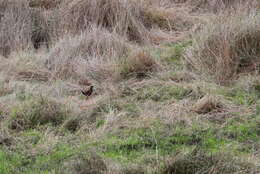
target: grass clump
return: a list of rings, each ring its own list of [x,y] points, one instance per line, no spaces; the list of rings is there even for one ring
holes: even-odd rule
[[[187,174],[206,173],[223,174],[223,173],[227,174],[240,173],[251,173],[255,171],[255,167],[252,165],[236,159],[231,155],[229,154],[220,153],[216,154],[210,154],[204,151],[201,151],[197,149],[195,149],[195,150],[186,154],[180,154],[172,158],[172,160],[170,161],[162,172],[164,174]]]
[[[74,0],[72,1],[65,1],[62,6],[61,10],[65,15],[65,19],[62,23],[63,29],[68,32],[73,33],[77,33],[84,30],[90,26],[90,24],[96,26],[105,28],[110,31],[116,31],[120,36],[126,37],[130,40],[134,41],[141,42],[147,41],[147,31],[140,20],[139,20],[141,8],[140,4],[134,3],[131,1],[109,0],[99,0],[95,1],[89,0]]]
[[[66,108],[58,103],[47,98],[41,97],[37,97],[26,101],[17,107],[13,108],[11,112],[10,119],[8,120],[9,124],[9,127],[12,129],[21,130],[37,128],[38,126],[48,124],[55,126],[59,125],[64,121],[68,114]]]
[[[200,99],[194,104],[193,109],[194,111],[200,114],[204,114],[209,113],[215,111],[222,110],[223,108],[223,104],[219,101],[217,101],[219,100],[215,98],[217,97],[207,95],[205,96]]]
[[[231,13],[227,18],[227,14],[217,17],[214,23],[210,23],[197,35],[193,37],[193,46],[188,49],[185,55],[185,58],[188,68],[202,75],[206,79],[212,79],[219,83],[226,83],[241,73],[246,73],[254,72],[259,73],[259,58],[260,52],[259,48],[260,44],[260,25],[259,21],[260,17],[259,13],[252,11],[249,13]]]
[[[123,61],[119,68],[120,73],[123,78],[134,77],[132,76],[139,78],[145,77],[150,73],[151,73],[157,69],[158,68],[158,64],[156,62],[151,56],[150,54],[144,51],[140,51],[136,53],[132,55],[131,55],[123,60],[121,61]]]
[[[81,34],[76,36],[67,36],[62,39],[55,45],[45,63],[47,68],[52,72],[54,76],[63,79],[79,79],[83,77],[94,80],[100,81],[104,80],[108,78],[117,78],[117,74],[116,71],[118,59],[127,55],[132,46],[116,33],[111,33],[104,29],[94,27],[88,30]]]
[[[61,0],[29,0],[29,6],[33,8],[38,8],[51,9],[58,8],[56,7],[60,4]]]
[[[72,157],[64,162],[64,169],[57,173],[62,174],[80,173],[89,174],[99,174],[107,171],[107,167],[103,159],[95,153],[92,153],[88,154],[82,154],[77,155],[74,157]]]

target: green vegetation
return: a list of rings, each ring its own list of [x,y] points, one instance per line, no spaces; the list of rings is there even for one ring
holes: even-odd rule
[[[125,0],[0,0],[0,174],[177,174],[260,174],[260,77],[259,66],[260,29],[259,0],[247,1],[202,0],[198,1],[184,0]],[[81,93],[91,86],[95,87],[91,95],[87,97]]]

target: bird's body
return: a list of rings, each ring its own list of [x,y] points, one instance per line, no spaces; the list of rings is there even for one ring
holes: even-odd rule
[[[88,97],[89,96],[93,93],[93,86],[90,86],[90,89],[86,91],[81,90],[82,94]]]

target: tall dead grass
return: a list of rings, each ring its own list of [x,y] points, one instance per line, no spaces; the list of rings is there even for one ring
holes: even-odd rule
[[[259,67],[260,63],[259,59],[260,53],[260,15],[256,11],[246,12],[237,11],[232,13],[224,14],[218,17],[207,25],[201,32],[193,36],[193,46],[186,51],[185,58],[187,65],[187,67],[200,74],[205,78],[210,78],[220,83],[224,83],[234,78],[238,74],[242,72],[245,73],[254,72],[259,73]]]
[[[234,9],[238,7],[242,7],[245,9],[249,9],[256,8],[258,4],[259,6],[259,1],[255,0],[246,1],[244,0],[196,0],[198,1],[190,0],[180,0],[183,4],[184,2],[186,6],[189,5],[192,7],[193,11],[210,12],[214,12],[216,13],[224,11],[222,10],[232,9],[232,8]]]
[[[121,36],[126,38],[130,41],[147,44],[151,42],[153,35],[150,31],[156,27],[165,31],[178,30],[176,31],[189,30],[193,24],[192,17],[184,12],[186,11],[175,8],[164,7],[159,0],[138,1],[132,0],[98,0],[94,1],[90,0],[74,0],[72,1],[65,1],[62,4],[60,9],[63,20],[61,20],[61,27],[62,33],[67,33],[76,34],[80,32],[88,30],[93,25],[105,28],[111,32],[115,32]],[[168,37],[172,37],[169,34]]]
[[[76,36],[69,35],[60,40],[54,47],[51,51],[49,56],[46,61],[46,65],[48,69],[52,71],[53,75],[58,78],[65,79],[71,78],[76,79],[88,76],[89,78],[97,80],[103,80],[114,76],[114,70],[117,65],[116,60],[126,56],[131,49],[131,45],[125,41],[122,37],[114,33],[111,33],[104,29],[94,27],[88,31]]]
[[[89,31],[76,36],[67,36],[60,40],[51,51],[45,63],[46,67],[51,71],[54,77],[66,80],[69,79],[75,81],[83,79],[94,81],[101,84],[108,80],[111,82],[121,80],[121,79],[135,76],[141,78],[146,76],[147,74],[157,70],[159,65],[148,52],[145,52],[142,48],[138,48],[127,41],[126,39],[115,33],[111,33],[107,30],[103,28],[92,27]]]
[[[43,8],[48,10],[53,9],[58,7],[62,0],[29,0],[29,6],[35,8]]]
[[[13,51],[18,51],[31,48],[33,46],[37,49],[44,43],[48,44],[51,38],[48,21],[47,20],[42,9],[38,9],[30,8],[29,2],[26,0],[0,0],[0,54],[6,57]]]
[[[17,50],[26,48],[30,42],[31,29],[30,12],[28,4],[29,3],[25,0],[0,0],[0,54],[6,57],[9,55],[12,50]]]
[[[94,25],[103,27],[107,29],[112,32],[113,31],[117,32],[120,36],[126,36],[130,40],[142,42],[147,40],[147,36],[148,32],[142,23],[139,19],[141,15],[141,8],[140,4],[131,3],[131,1],[115,0],[98,0],[94,1],[90,0],[75,0],[71,1],[65,1],[61,8],[65,20],[62,21],[62,27],[65,33],[72,33],[74,34],[84,30],[88,29],[90,25]]]

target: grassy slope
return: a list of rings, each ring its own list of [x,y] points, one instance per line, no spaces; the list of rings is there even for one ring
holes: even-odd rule
[[[163,67],[154,72],[150,72],[140,78],[134,75],[125,76],[113,86],[110,91],[102,92],[104,87],[97,86],[96,93],[86,101],[78,92],[72,91],[68,85],[74,81],[55,79],[47,82],[36,80],[23,80],[18,77],[7,82],[8,76],[0,70],[1,75],[0,92],[0,174],[22,173],[20,174],[49,173],[73,174],[80,173],[165,173],[180,174],[207,173],[211,174],[238,173],[260,173],[260,99],[259,76],[246,75],[236,80],[229,86],[223,86],[199,80],[191,73],[186,71],[182,64],[184,49],[192,45],[192,41],[188,39],[177,43],[163,45],[159,47],[145,48],[155,61]],[[26,57],[29,63],[25,64],[21,63],[24,69],[34,70],[34,65],[29,61],[35,57],[41,59],[44,53],[32,51],[28,53],[20,53],[13,56],[20,61]],[[210,96],[206,103],[213,103],[206,112],[200,112],[196,106],[203,96]],[[121,72],[129,72],[128,67],[123,66]],[[7,65],[12,66],[13,58]],[[41,68],[41,62],[37,65]]]
[[[252,170],[247,162],[259,164],[260,129],[259,89],[247,91],[239,87],[220,87],[213,84],[205,84],[194,81],[177,83],[162,79],[155,74],[148,78],[140,81],[125,80],[120,90],[121,92],[119,96],[102,100],[92,108],[83,110],[80,114],[69,116],[65,122],[60,122],[58,118],[62,120],[67,118],[57,116],[64,111],[51,108],[46,112],[54,112],[55,119],[49,119],[45,122],[39,122],[40,113],[44,113],[49,104],[48,98],[38,98],[30,94],[16,94],[16,100],[21,100],[23,106],[12,107],[10,117],[2,125],[3,135],[6,140],[2,142],[0,157],[1,164],[0,173],[12,173],[16,171],[23,173],[70,173],[70,171],[95,170],[97,163],[104,160],[109,167],[113,168],[114,163],[121,165],[122,170],[134,170],[150,172],[166,172],[168,164],[163,161],[177,160],[176,165],[172,164],[168,168],[177,168],[171,170],[179,170],[184,167],[183,173],[191,173],[201,170],[208,171],[217,166],[224,169],[214,169],[217,173],[233,171],[239,166],[239,170],[245,173]],[[191,111],[192,104],[202,96],[205,90],[227,102],[225,109],[207,114],[198,114]],[[157,52],[158,58],[171,62],[175,67],[181,56],[180,45],[170,45],[164,49],[170,49],[169,54],[164,56]],[[11,121],[18,122],[20,117],[28,119],[20,122],[22,129],[10,130]],[[227,165],[230,161],[225,156],[241,160],[244,168],[239,164],[232,166]],[[208,161],[200,161],[203,154],[213,159],[212,164],[204,164]],[[198,159],[189,162],[191,153],[204,153],[198,155]],[[176,71],[171,69],[168,73],[174,77]],[[98,156],[99,160],[95,161],[92,153]],[[223,164],[219,164],[213,160],[219,161],[224,160]],[[206,88],[202,91],[197,91],[199,88]],[[5,94],[3,98],[14,94]],[[2,145],[9,141],[11,145]],[[186,165],[191,165],[192,169],[188,169]],[[185,157],[179,157],[181,153]],[[178,163],[178,159],[184,161]],[[217,157],[222,154],[222,157]]]

